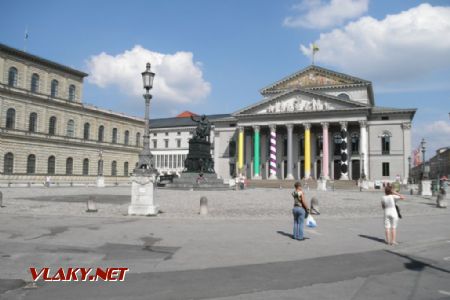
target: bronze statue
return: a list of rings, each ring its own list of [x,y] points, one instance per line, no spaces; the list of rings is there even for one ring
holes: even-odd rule
[[[197,126],[194,133],[193,138],[195,140],[205,141],[209,141],[211,126],[210,122],[209,121],[206,116],[207,115],[203,115],[197,120],[193,117],[195,116],[190,116],[191,120],[197,123]]]

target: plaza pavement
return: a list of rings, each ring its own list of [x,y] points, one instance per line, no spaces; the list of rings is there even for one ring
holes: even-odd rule
[[[307,191],[307,198],[314,196],[319,199],[321,215],[316,217],[318,228],[306,230],[307,241],[300,242],[290,239],[292,223],[291,214],[292,198],[288,189],[255,189],[240,191],[187,191],[157,190],[157,200],[163,213],[156,217],[130,217],[125,214],[130,201],[130,187],[104,188],[2,188],[4,207],[0,209],[0,299],[289,299],[450,299],[450,210],[436,208],[434,198],[407,195],[407,200],[399,204],[404,216],[399,225],[399,246],[394,247],[383,244],[382,211],[380,207],[381,192],[340,191],[336,192]],[[107,282],[39,283],[37,288],[28,289],[31,278],[28,269],[32,267],[129,267],[130,271],[124,282]],[[88,195],[96,195],[98,213],[85,213]],[[208,197],[209,213],[206,217],[198,214],[200,196]]]

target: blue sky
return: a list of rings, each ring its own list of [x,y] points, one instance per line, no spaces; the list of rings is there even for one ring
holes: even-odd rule
[[[30,1],[2,1],[0,5],[2,12],[0,42],[20,49],[24,49],[24,30],[28,28],[27,52],[88,72],[90,76],[85,81],[83,101],[102,107],[135,115],[143,115],[143,105],[140,74],[145,68],[145,61],[151,60],[156,72],[154,96],[151,106],[151,117],[169,117],[186,110],[202,113],[231,113],[260,99],[259,89],[310,64],[307,47],[315,41],[321,48],[316,57],[317,65],[373,81],[377,106],[418,108],[413,125],[413,148],[424,135],[429,139],[429,153],[442,146],[450,146],[450,79],[450,1],[423,1],[327,0],[279,1],[273,0],[181,1]]]

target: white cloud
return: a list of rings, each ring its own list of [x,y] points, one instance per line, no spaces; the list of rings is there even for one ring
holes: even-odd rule
[[[146,49],[139,45],[133,46],[133,48],[115,56],[103,52],[90,58],[87,63],[90,75],[88,79],[89,82],[103,88],[110,86],[118,86],[121,91],[126,94],[138,97],[144,93],[141,74],[145,69],[146,63],[150,61],[152,71],[156,73],[152,95],[159,100],[175,103],[193,103],[198,102],[207,97],[211,90],[211,84],[204,80],[201,68],[201,63],[193,61],[193,54],[190,52],[177,52],[174,54],[165,54],[156,52]]]
[[[340,67],[346,71],[360,76],[364,75],[367,79],[382,82],[400,81],[417,78],[433,71],[446,70],[450,67],[450,7],[434,7],[428,4],[422,4],[418,6],[394,15],[388,15],[382,20],[378,20],[371,17],[363,17],[356,21],[348,24],[342,29],[335,29],[330,32],[322,34],[316,42],[320,49],[316,56],[317,62]],[[311,56],[311,49],[301,44],[300,49],[305,56]]]
[[[364,14],[368,9],[369,0],[333,0],[325,3],[320,0],[304,0],[299,4],[294,6],[294,9],[300,12],[300,15],[287,17],[284,20],[283,25],[289,27],[319,28],[319,29],[332,27],[336,25],[342,25],[345,21],[356,18]]]

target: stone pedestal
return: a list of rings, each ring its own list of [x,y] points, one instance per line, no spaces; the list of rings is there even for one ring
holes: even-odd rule
[[[432,196],[431,185],[431,180],[422,180],[420,186],[420,195],[425,196]]]
[[[317,181],[317,190],[321,191],[325,191],[328,189],[326,188],[327,180],[322,178]]]
[[[96,180],[96,186],[99,187],[105,187],[105,181],[103,176],[98,176]]]
[[[132,187],[131,204],[128,209],[128,215],[153,216],[157,215],[159,211],[159,207],[156,203],[154,198],[155,194],[156,180],[156,175],[154,174],[146,176],[132,174],[134,175],[131,177]]]
[[[444,192],[439,192],[437,196],[437,207],[440,208],[447,208],[447,204],[446,193]]]

